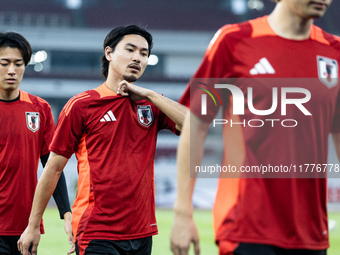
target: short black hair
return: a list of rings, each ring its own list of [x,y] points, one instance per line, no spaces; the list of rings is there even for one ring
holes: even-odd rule
[[[137,25],[129,25],[125,26],[120,26],[113,29],[108,33],[104,41],[103,46],[104,50],[104,54],[101,58],[102,75],[107,78],[108,74],[109,61],[106,59],[105,54],[105,49],[108,45],[114,51],[115,48],[118,43],[122,40],[125,35],[134,34],[140,35],[141,36],[145,38],[148,44],[149,49],[149,55],[150,57],[152,46],[153,48],[153,44],[152,39],[153,41],[152,35],[143,28]]]
[[[21,53],[26,67],[30,61],[32,54],[32,49],[30,43],[21,35],[17,33],[13,32],[9,32],[5,33],[0,33],[0,48],[10,47],[11,48],[18,48]]]

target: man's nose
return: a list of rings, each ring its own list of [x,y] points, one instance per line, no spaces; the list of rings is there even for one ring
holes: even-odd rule
[[[9,64],[8,69],[8,74],[12,75],[16,73],[15,71],[15,67],[14,64]]]
[[[135,53],[133,56],[133,61],[139,63],[140,63],[141,59],[141,57],[139,53]]]

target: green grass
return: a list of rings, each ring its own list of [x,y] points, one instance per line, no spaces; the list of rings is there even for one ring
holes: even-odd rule
[[[330,220],[334,220],[338,223],[337,224],[336,228],[332,231],[330,233],[330,249],[329,249],[327,254],[330,255],[339,255],[340,253],[340,212],[336,213],[329,213],[329,218]]]
[[[44,217],[45,230],[46,234],[42,235],[39,247],[38,248],[38,254],[43,255],[55,255],[66,254],[70,247],[67,241],[67,237],[64,231],[63,222],[59,217],[57,209],[53,208],[47,208]],[[171,255],[170,248],[170,234],[173,218],[173,214],[171,210],[157,210],[157,217],[159,232],[159,234],[153,238],[153,255]],[[218,254],[216,245],[214,243],[212,224],[211,211],[195,211],[195,220],[199,230],[201,253],[203,255],[211,255]],[[329,219],[336,220],[337,226],[335,230],[330,233],[330,240],[331,246],[328,251],[328,255],[340,255],[340,213],[329,213]],[[193,254],[192,248],[190,254]]]

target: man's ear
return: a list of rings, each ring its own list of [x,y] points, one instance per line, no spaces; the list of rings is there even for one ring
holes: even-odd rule
[[[111,53],[114,51],[110,48],[112,47],[107,46],[105,49],[105,56],[108,61],[111,61],[112,58]]]

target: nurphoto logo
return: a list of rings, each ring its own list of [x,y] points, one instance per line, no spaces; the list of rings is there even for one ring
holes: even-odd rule
[[[259,89],[257,83],[256,87],[251,85],[243,88],[243,90],[238,86],[233,84],[221,83],[208,86],[208,85],[202,82],[196,82],[196,88],[204,92],[200,96],[201,109],[200,114],[203,116],[209,115],[208,107],[219,107],[218,102],[223,108],[223,94],[229,95],[227,104],[231,103],[230,107],[231,107],[233,115],[244,116],[247,110],[247,115],[251,114],[252,118],[245,118],[241,121],[236,122],[231,119],[212,119],[213,127],[220,125],[239,125],[253,127],[261,127],[267,124],[273,127],[277,124],[279,124],[284,127],[296,127],[298,124],[298,120],[291,118],[283,118],[287,116],[287,108],[294,107],[305,116],[312,116],[306,105],[311,99],[311,93],[308,89],[299,87],[275,87],[267,88],[267,101],[267,108],[263,109],[258,109],[256,105],[259,96],[255,94],[257,89]],[[280,118],[273,118],[273,113],[277,117],[279,113]],[[212,100],[213,104],[209,104],[207,100]],[[264,118],[261,116],[271,116],[271,118]]]

